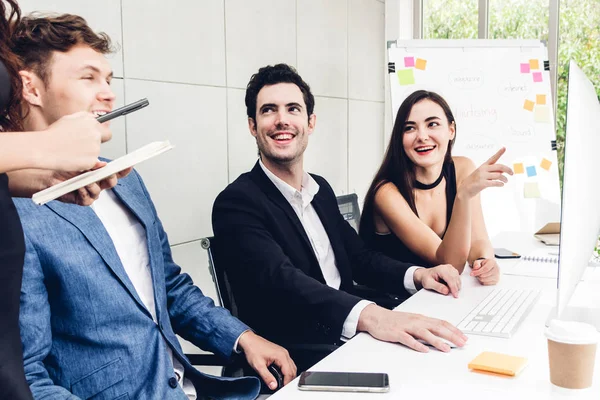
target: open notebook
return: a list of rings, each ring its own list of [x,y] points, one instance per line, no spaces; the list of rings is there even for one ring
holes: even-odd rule
[[[504,274],[536,277],[557,278],[558,274],[558,248],[554,247],[555,248],[543,249],[538,249],[520,258],[519,261],[511,265],[503,266],[502,271]]]
[[[173,148],[169,141],[163,141],[161,142],[152,142],[136,150],[110,162],[102,168],[87,172],[50,187],[34,194],[31,199],[37,204],[42,205],[50,201],[58,198],[66,194],[91,184],[102,180],[110,176],[151,158],[163,153]]]

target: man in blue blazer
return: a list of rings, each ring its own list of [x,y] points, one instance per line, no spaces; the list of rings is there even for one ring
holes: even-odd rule
[[[245,92],[249,128],[257,143],[260,159],[251,171],[240,176],[217,197],[213,209],[213,226],[216,242],[227,243],[228,252],[220,252],[220,260],[226,267],[238,307],[239,317],[267,338],[281,344],[310,342],[332,344],[351,338],[359,331],[364,331],[381,340],[402,343],[416,350],[425,352],[429,349],[416,339],[423,339],[443,351],[450,351],[450,347],[442,339],[447,339],[459,346],[464,345],[466,338],[459,330],[447,322],[413,314],[389,311],[352,294],[352,280],[384,291],[407,295],[423,287],[457,297],[461,279],[451,265],[442,265],[427,269],[396,261],[366,248],[355,231],[343,218],[339,211],[334,192],[324,178],[305,172],[303,168],[303,155],[315,126],[314,99],[309,87],[294,69],[284,64],[261,68],[251,79]],[[300,370],[310,367],[296,359]],[[269,307],[270,313],[259,312]]]
[[[175,334],[226,359],[242,350],[248,362],[271,388],[275,382],[267,367],[273,363],[279,366],[287,384],[295,375],[296,369],[286,350],[260,337],[201,292],[173,261],[168,240],[151,199],[139,175],[134,170],[112,189],[103,191],[91,208],[53,201],[39,208],[28,199],[15,199],[25,233],[26,250],[21,299],[20,323],[26,377],[35,398],[54,399],[254,399],[259,391],[259,379],[252,377],[234,379],[210,376],[199,372],[187,361]],[[26,130],[40,130],[65,114],[84,111],[100,115],[112,110],[115,97],[109,85],[113,74],[104,55],[111,48],[107,37],[95,34],[82,18],[70,14],[49,18],[24,18],[15,33],[14,50],[27,64],[21,74],[23,85],[23,99],[27,109],[25,124]]]

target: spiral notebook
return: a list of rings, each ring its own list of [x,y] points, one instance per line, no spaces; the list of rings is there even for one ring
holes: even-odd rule
[[[553,278],[557,278],[558,274],[558,266],[559,256],[557,250],[539,249],[519,258],[519,261],[511,265],[502,268],[502,272],[509,275],[514,275]]]

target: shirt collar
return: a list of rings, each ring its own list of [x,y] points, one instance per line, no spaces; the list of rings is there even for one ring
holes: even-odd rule
[[[259,158],[259,164],[263,171],[272,182],[288,201],[288,202],[292,203],[293,200],[297,193],[301,196],[305,205],[311,202],[314,197],[319,190],[319,185],[310,174],[304,171],[302,180],[301,191],[299,191],[278,177],[267,168]]]

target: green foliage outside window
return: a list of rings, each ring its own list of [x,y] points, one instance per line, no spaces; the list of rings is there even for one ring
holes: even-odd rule
[[[600,97],[600,0],[560,0],[558,76],[556,130],[560,178],[562,183],[562,173],[564,158],[564,147],[567,93],[568,65],[572,58],[593,82]],[[490,0],[489,13],[489,38],[494,39],[533,39],[548,40],[548,31],[549,11],[548,0]],[[477,38],[477,21],[478,17],[477,0],[424,0],[424,37],[428,39],[454,39]]]

